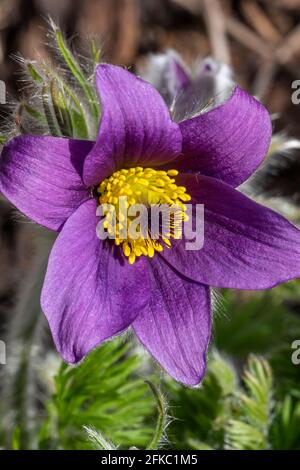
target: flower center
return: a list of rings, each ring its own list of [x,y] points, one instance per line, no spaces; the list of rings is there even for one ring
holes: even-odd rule
[[[184,202],[190,201],[191,197],[187,194],[185,186],[178,186],[173,177],[179,175],[177,170],[160,171],[149,168],[136,167],[117,171],[103,181],[97,189],[100,194],[99,202],[102,206],[104,218],[103,226],[117,246],[122,246],[123,252],[130,264],[134,263],[137,257],[144,256],[153,257],[155,252],[161,252],[166,247],[171,248],[171,238],[180,238],[182,233],[182,222],[188,219]],[[165,217],[164,221],[169,221],[168,225],[160,220],[155,230],[151,222],[151,228],[143,229],[140,222],[140,233],[132,232],[131,228],[136,219],[133,215],[132,207],[137,205],[145,207],[148,222],[156,215]]]

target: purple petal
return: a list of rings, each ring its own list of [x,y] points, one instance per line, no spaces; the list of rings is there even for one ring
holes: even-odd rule
[[[135,332],[143,344],[166,371],[177,380],[192,387],[200,382],[205,372],[206,355],[211,329],[210,304],[210,294],[208,288],[182,278],[165,263],[160,256],[156,255],[151,261],[152,271],[152,285],[149,309],[140,314],[134,322],[133,327]]]
[[[150,82],[160,93],[169,107],[178,93],[185,89],[190,85],[191,81],[188,70],[181,58],[174,50],[169,50],[165,53],[161,54],[151,54],[149,57],[146,71],[143,76],[144,80]]]
[[[271,137],[271,122],[267,110],[254,98],[237,86],[231,97],[222,105],[212,110],[180,123],[183,139],[183,155],[176,168],[188,173],[199,173],[217,178],[233,186],[237,186],[246,181],[261,163],[268,149]]]
[[[92,147],[93,143],[88,141],[71,140],[63,138],[30,136],[20,136],[11,140],[3,149],[0,162],[0,190],[20,211],[36,222],[52,230],[59,230],[69,216],[78,208],[81,203],[90,197],[89,191],[84,185],[79,174],[85,157]]]
[[[208,57],[202,61],[197,71],[195,79],[187,86],[178,93],[172,105],[172,113],[173,119],[177,122],[183,121],[200,114],[200,112],[206,112],[210,109],[214,108],[224,103],[232,93],[232,89],[234,84],[232,76],[232,72],[229,66],[225,64]]]
[[[117,169],[129,167],[159,165],[174,160],[181,152],[182,137],[178,125],[172,122],[167,108],[161,96],[152,86],[120,67],[108,65],[98,65],[96,73],[97,86],[101,101],[102,117],[100,125],[98,138],[94,148],[86,158],[84,166],[84,181],[89,185],[96,185]]]
[[[173,53],[173,57],[171,53],[171,62],[173,70],[173,73],[175,77],[175,81],[177,90],[182,90],[188,87],[191,81],[187,67],[185,65],[178,55]]]
[[[197,251],[186,250],[185,240],[174,242],[171,250],[165,250],[162,254],[167,261],[182,274],[198,282],[216,287],[224,287],[242,289],[266,289],[300,276],[300,231],[285,219],[273,211],[258,204],[228,185],[212,178],[189,175],[184,175],[177,179],[178,183],[187,187],[193,203],[204,204],[204,247]]]
[[[148,267],[144,259],[139,259],[132,267],[120,254],[120,248],[115,249],[110,241],[100,241],[96,235],[96,226],[98,221],[96,215],[96,204],[95,200],[89,200],[82,205],[67,221],[56,241],[51,253],[41,299],[43,310],[48,320],[56,346],[65,361],[73,363],[78,361],[101,342],[125,330],[147,305],[149,296]]]

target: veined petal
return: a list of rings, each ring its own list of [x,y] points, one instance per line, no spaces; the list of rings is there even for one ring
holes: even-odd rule
[[[219,287],[255,290],[271,288],[278,284],[300,276],[300,231],[284,218],[273,211],[260,205],[226,184],[209,177],[183,175],[177,178],[177,182],[187,187],[193,203],[204,204],[204,247],[197,251],[186,250],[185,239],[174,242],[170,250],[164,250],[163,257],[175,268],[185,276],[198,282],[215,287]]]
[[[183,138],[183,157],[176,162],[176,168],[187,173],[197,173],[217,178],[235,187],[246,181],[261,163],[269,147],[271,136],[271,121],[267,110],[254,98],[237,86],[231,97],[223,104],[216,108],[180,123],[180,127]]]
[[[102,64],[97,67],[96,74],[97,86],[101,101],[102,116],[97,141],[94,147],[85,160],[83,177],[86,184],[93,185],[98,183],[118,169],[139,166],[156,166],[172,161],[180,154],[182,141],[181,133],[177,124],[172,122],[169,112],[160,94],[149,84],[120,67]]]
[[[148,267],[145,261],[140,258],[132,267],[110,243],[96,238],[96,227],[98,220],[96,216],[96,204],[95,200],[89,200],[82,205],[67,221],[56,241],[51,253],[41,299],[42,308],[48,320],[55,344],[65,361],[72,363],[76,362],[83,358],[87,353],[101,342],[125,330],[147,305],[149,296]]]
[[[206,359],[206,353],[210,337],[211,329],[210,302],[210,293],[208,288],[188,280],[180,276],[166,264],[160,256],[156,256],[151,260],[152,274],[152,284],[149,308],[144,310],[136,319],[133,324],[134,330],[141,342],[168,373],[177,380],[189,386],[198,385],[205,373]]]
[[[52,230],[59,230],[69,216],[86,200],[90,197],[89,191],[84,185],[80,176],[80,171],[84,159],[93,146],[93,142],[44,136],[20,136],[11,140],[3,149],[0,161],[0,191],[22,212],[36,222]]]

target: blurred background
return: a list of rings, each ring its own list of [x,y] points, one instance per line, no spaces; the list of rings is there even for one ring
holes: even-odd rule
[[[274,117],[274,130],[300,140],[300,106],[292,103],[292,82],[300,78],[300,0],[0,0],[0,79],[6,83],[8,101],[20,98],[24,93],[24,83],[20,74],[17,55],[34,60],[52,60],[47,37],[48,17],[52,18],[62,30],[65,36],[80,56],[86,53],[88,41],[94,37],[99,45],[103,60],[129,67],[133,70],[143,70],[149,54],[161,52],[171,48],[176,50],[190,67],[209,55],[233,68],[238,84],[262,100]],[[241,371],[249,354],[261,354],[269,360],[281,388],[277,396],[281,407],[289,390],[293,390],[290,410],[298,409],[294,424],[299,426],[300,406],[296,393],[300,375],[299,368],[291,363],[291,344],[294,339],[300,339],[300,288],[296,282],[268,293],[224,293],[226,300],[226,315],[217,317],[214,334],[214,347],[229,357],[237,370]],[[37,249],[36,240],[40,235],[36,228],[19,217],[5,200],[0,199],[0,338],[6,338],[8,324],[12,318]],[[300,151],[296,149],[285,158],[279,147],[274,164],[262,175],[257,187],[252,188],[254,192],[294,221],[299,223],[300,187]],[[187,436],[181,448],[197,448],[195,434],[201,441],[218,432],[210,442],[218,442],[219,429],[210,424],[203,425],[202,406],[207,410],[208,403],[203,396],[199,405],[194,396],[182,391],[181,399],[189,404],[179,417],[184,421],[188,418],[192,424],[181,429]],[[285,444],[278,438],[276,445],[288,448],[300,446],[300,435],[295,432]],[[217,411],[204,418],[215,423]],[[174,445],[180,448],[179,438],[174,430]],[[180,406],[180,397],[174,392],[174,404]],[[1,123],[4,127],[7,116],[3,115]],[[223,401],[222,392],[214,399]],[[199,422],[193,415],[196,406]]]

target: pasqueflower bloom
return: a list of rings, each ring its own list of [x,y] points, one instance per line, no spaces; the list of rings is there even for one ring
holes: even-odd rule
[[[199,62],[191,69],[186,65],[180,55],[175,51],[171,49],[166,52],[159,54],[151,54],[148,59],[145,69],[141,71],[143,78],[149,82],[160,92],[169,108],[171,108],[174,117],[178,120],[183,120],[188,116],[199,113],[199,110],[217,105],[224,101],[224,94],[234,85],[233,76],[233,72],[228,65],[208,57]]]
[[[51,253],[41,298],[42,308],[48,320],[57,349],[68,363],[76,363],[100,343],[131,327],[142,343],[167,372],[180,382],[191,386],[199,383],[205,371],[205,358],[211,330],[210,286],[243,289],[265,289],[298,276],[300,272],[300,232],[283,217],[251,200],[235,189],[251,175],[261,162],[268,148],[272,131],[269,116],[262,105],[237,86],[225,103],[209,111],[180,122],[173,122],[167,107],[160,94],[149,84],[119,67],[100,64],[96,70],[96,82],[100,98],[102,115],[96,142],[46,136],[20,136],[13,139],[4,147],[1,158],[0,179],[1,190],[14,205],[32,220],[59,233]],[[205,230],[204,247],[198,251],[186,251],[184,238],[133,243],[130,239],[120,244],[113,240],[100,240],[95,233],[99,219],[95,213],[100,199],[115,204],[124,189],[130,204],[141,200],[172,203],[177,200],[204,204]]]

